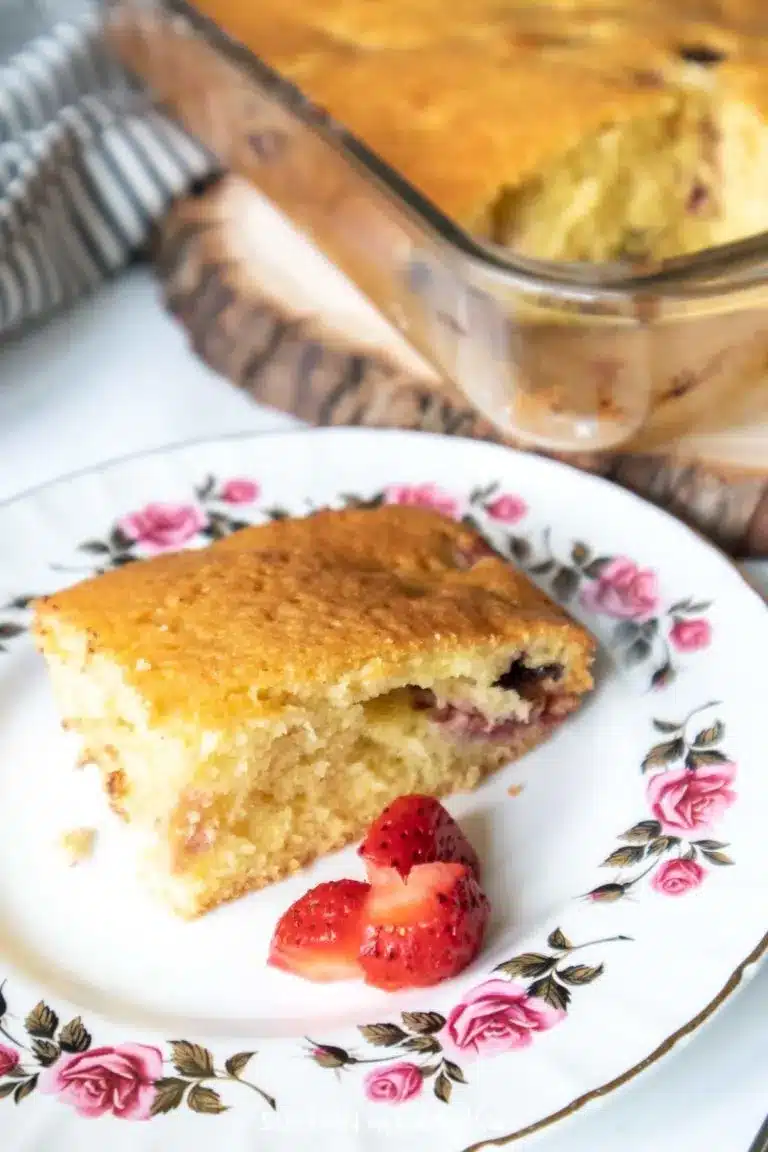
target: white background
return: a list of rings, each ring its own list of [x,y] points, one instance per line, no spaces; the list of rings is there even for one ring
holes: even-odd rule
[[[184,440],[244,430],[267,431],[298,426],[297,421],[254,404],[193,357],[180,330],[162,311],[154,283],[146,270],[134,269],[89,301],[42,328],[6,345],[0,352],[0,501],[67,472],[135,451]],[[546,1152],[746,1152],[768,1108],[768,965],[708,1025],[644,1077],[575,1120],[542,1136],[536,1146]],[[752,568],[768,592],[768,564]]]

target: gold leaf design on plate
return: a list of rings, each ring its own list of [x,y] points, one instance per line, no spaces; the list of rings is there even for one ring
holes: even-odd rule
[[[463,1084],[467,1083],[462,1070],[458,1064],[446,1059],[443,1063],[443,1067],[447,1075],[452,1081]]]
[[[202,1046],[185,1041],[173,1041],[170,1046],[173,1065],[180,1075],[194,1077],[206,1077],[214,1075],[214,1063],[212,1053]]]
[[[687,611],[690,607],[691,601],[690,597],[677,601],[670,606],[668,610],[670,614]]]
[[[474,504],[483,503],[491,498],[499,489],[499,482],[495,481],[486,486],[479,486],[472,489],[469,494],[468,499],[469,504]]]
[[[574,965],[558,971],[558,977],[567,983],[576,986],[588,984],[601,976],[604,970],[604,966],[602,963],[594,967],[583,964]]]
[[[547,942],[550,947],[560,950],[570,950],[573,946],[569,940],[558,926],[549,936]]]
[[[232,1077],[239,1078],[250,1060],[256,1053],[252,1051],[244,1051],[236,1054],[228,1058],[225,1063],[225,1069]]]
[[[0,1083],[0,1100],[9,1097],[15,1090],[18,1085],[12,1081],[4,1083]]]
[[[444,1026],[446,1022],[445,1017],[434,1011],[428,1012],[404,1012],[401,1017],[405,1027],[411,1031],[418,1033],[434,1033],[440,1031]]]
[[[707,765],[725,763],[728,759],[726,755],[720,751],[715,749],[700,749],[692,748],[688,753],[686,757],[686,767],[692,770]]]
[[[441,1062],[422,1065],[419,1069],[422,1075],[422,1079],[426,1079],[434,1075],[442,1066]]]
[[[590,551],[587,545],[580,541],[575,541],[572,547],[571,554],[571,560],[575,566],[580,567],[584,565],[590,558]]]
[[[642,767],[644,772],[656,767],[663,767],[682,757],[685,751],[685,743],[682,737],[677,737],[671,740],[657,744],[647,753],[642,762]]]
[[[198,1083],[191,1088],[187,1097],[188,1108],[196,1112],[206,1114],[218,1114],[228,1110],[227,1106],[223,1104],[219,1095],[215,1090],[204,1086]]]
[[[706,746],[717,743],[724,737],[725,731],[725,726],[722,721],[717,720],[714,724],[700,731],[695,737],[694,744],[698,747]]]
[[[552,589],[556,597],[562,601],[569,601],[578,588],[579,584],[579,574],[571,568],[562,565],[552,580]]]
[[[112,550],[119,552],[131,548],[133,544],[133,540],[125,534],[119,525],[114,525],[109,536],[109,544]]]
[[[444,1071],[441,1070],[434,1083],[434,1093],[437,1098],[446,1104],[450,1102],[452,1091],[452,1085],[451,1081]]]
[[[215,476],[209,473],[202,482],[195,490],[195,494],[198,500],[205,502],[208,498],[212,496],[215,488]]]
[[[533,978],[542,976],[549,972],[556,962],[554,958],[539,953],[524,953],[498,965],[495,970],[500,971],[511,977]]]
[[[550,973],[550,975],[531,984],[528,990],[530,996],[542,999],[552,1006],[561,1010],[566,1010],[570,1001],[570,993],[568,989],[557,982]]]
[[[105,555],[109,554],[111,550],[108,544],[98,539],[86,540],[78,545],[78,550],[93,555]]]
[[[90,1046],[92,1037],[84,1026],[79,1015],[62,1028],[59,1034],[59,1041],[61,1048],[65,1051],[73,1053],[85,1052]]]
[[[651,645],[647,639],[643,637],[638,637],[629,647],[624,654],[624,661],[626,665],[631,666],[638,665],[646,660],[650,656],[652,649]]]
[[[509,543],[510,551],[515,560],[523,565],[529,557],[531,550],[529,542],[523,537],[511,536]]]
[[[598,579],[602,571],[611,561],[611,557],[600,556],[590,562],[584,569],[584,574],[591,579]]]
[[[34,1039],[32,1046],[33,1052],[39,1063],[45,1067],[52,1065],[58,1058],[60,1054],[60,1050],[57,1044],[45,1039]]]
[[[424,1054],[432,1054],[441,1051],[441,1047],[440,1042],[433,1037],[428,1035],[415,1035],[406,1039],[403,1043],[403,1048],[409,1051]]]
[[[661,833],[661,826],[659,822],[654,820],[645,820],[636,824],[622,834],[619,839],[627,841],[634,844],[646,844]]]
[[[632,866],[642,860],[645,854],[645,847],[641,845],[634,845],[628,844],[620,847],[613,851],[602,863],[601,867],[613,867],[620,868]]]
[[[188,1086],[188,1082],[177,1077],[166,1077],[155,1082],[155,1095],[150,1110],[152,1116],[165,1114],[179,1107],[183,1100],[185,1092]]]
[[[398,1044],[405,1040],[408,1035],[398,1025],[390,1023],[376,1023],[368,1025],[359,1026],[359,1030],[365,1039],[372,1045],[386,1047]]]
[[[710,862],[717,865],[734,865],[733,859],[724,852],[718,849],[712,850],[702,848],[702,852],[706,859]]]
[[[14,1103],[19,1104],[33,1092],[37,1084],[38,1076],[36,1075],[18,1084],[17,1085],[14,1094]]]
[[[657,719],[653,719],[652,723],[655,729],[660,732],[666,734],[677,732],[681,729],[682,725],[673,722]]]
[[[659,836],[652,841],[648,846],[647,851],[648,855],[653,855],[660,856],[671,848],[680,843],[680,838],[672,836]]]
[[[41,999],[25,1018],[25,1028],[30,1036],[48,1039],[52,1038],[58,1025],[58,1016]]]

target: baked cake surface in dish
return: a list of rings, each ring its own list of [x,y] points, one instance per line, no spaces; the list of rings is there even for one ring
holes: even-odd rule
[[[467,230],[532,257],[567,260],[666,259],[768,230],[768,11],[763,0],[703,4],[692,0],[616,0],[587,4],[572,0],[386,0],[258,0],[193,0],[193,6],[294,84]],[[187,76],[179,59],[177,106],[185,108],[184,88],[202,81],[191,59]],[[235,116],[230,131],[249,131]]]
[[[472,529],[426,510],[387,506],[373,510],[324,511],[305,519],[285,520],[243,530],[205,549],[166,555],[124,566],[36,602],[34,634],[46,659],[63,722],[81,735],[86,754],[99,765],[113,806],[151,841],[147,877],[177,913],[190,917],[288,874],[359,836],[383,807],[402,793],[442,794],[473,788],[485,774],[543,741],[591,686],[592,638],[518,571],[496,556]]]

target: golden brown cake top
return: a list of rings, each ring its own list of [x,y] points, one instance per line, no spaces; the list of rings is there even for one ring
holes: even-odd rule
[[[207,549],[162,556],[111,571],[37,602],[36,631],[43,650],[54,654],[71,631],[87,637],[87,652],[109,656],[159,715],[174,712],[212,723],[284,703],[293,693],[315,695],[364,668],[372,683],[398,674],[404,663],[478,646],[489,652],[502,645],[522,650],[549,637],[570,656],[562,689],[581,692],[591,684],[588,667],[594,641],[521,573],[495,556],[480,556],[484,545],[474,530],[426,510],[388,506],[373,510],[325,511],[303,520],[285,520],[247,529]]]
[[[763,0],[599,0],[583,6],[568,0],[545,3],[504,0],[296,0],[288,6],[283,0],[194,0],[197,8],[302,89],[444,210],[469,228],[484,230],[488,208],[504,189],[515,187],[580,140],[608,124],[621,123],[644,113],[660,114],[675,109],[680,87],[690,84],[692,71],[699,73],[694,82],[717,83],[756,103],[767,115],[765,50],[752,32],[760,24],[768,34],[768,13]],[[694,62],[702,46],[717,55],[715,61]]]

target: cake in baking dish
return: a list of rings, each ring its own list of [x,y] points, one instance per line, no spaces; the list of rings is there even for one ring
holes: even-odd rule
[[[764,0],[612,0],[583,5],[572,0],[450,0],[258,0],[193,0],[193,6],[293,83],[469,231],[534,257],[562,260],[657,260],[689,253],[768,229],[768,56],[766,49],[768,14]],[[173,78],[161,78],[183,116],[187,93],[204,81],[204,68],[183,68],[183,54]],[[234,111],[229,131],[248,133],[251,126]],[[138,55],[139,70],[152,72],[153,54]]]
[[[536,746],[568,715],[591,685],[592,638],[515,569],[493,554],[473,530],[426,510],[388,506],[373,510],[330,511],[246,529],[206,549],[155,557],[109,572],[36,602],[34,625],[64,724],[80,733],[87,755],[99,765],[111,804],[150,841],[148,878],[177,913],[188,918],[282,877],[359,836],[386,804],[402,793],[444,794],[473,787],[490,771]]]

